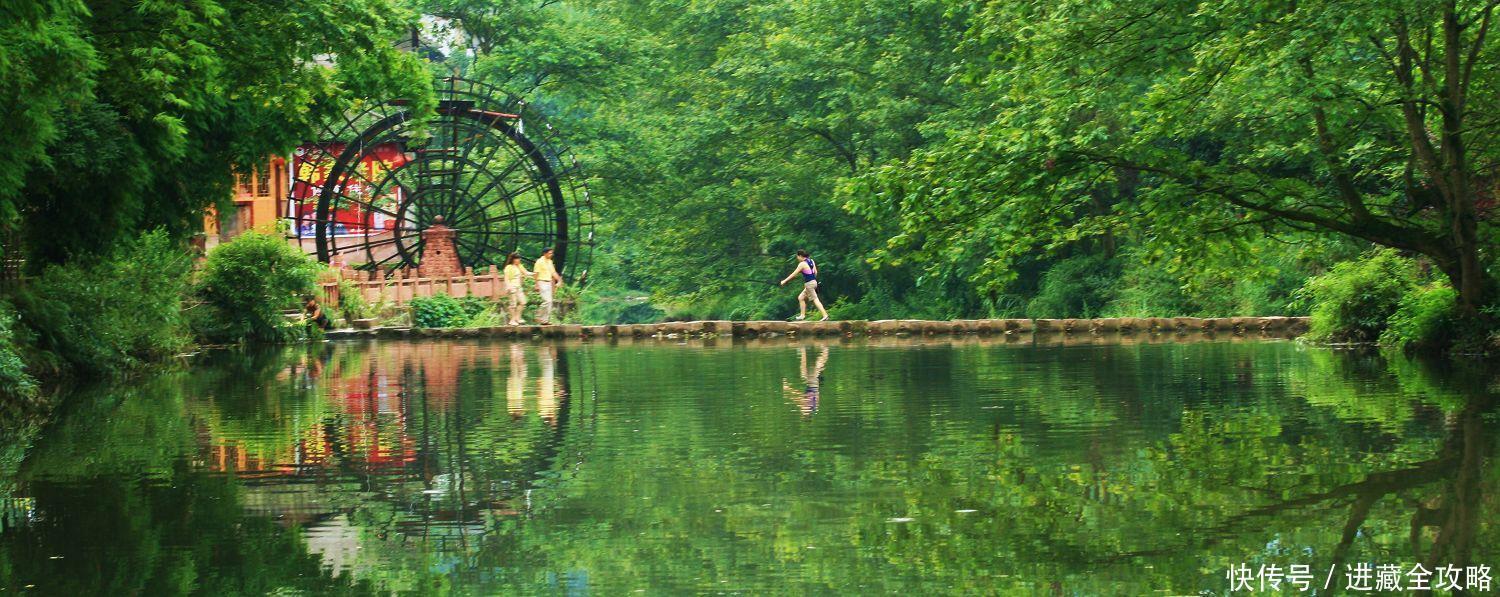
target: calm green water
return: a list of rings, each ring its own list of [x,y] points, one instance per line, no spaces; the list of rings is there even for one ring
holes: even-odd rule
[[[1342,589],[1344,564],[1500,565],[1492,379],[1478,366],[1442,369],[1278,342],[1070,346],[958,343],[542,344],[471,341],[327,345],[254,354],[224,353],[202,357],[192,368],[130,385],[81,390],[20,461],[0,471],[0,593],[82,594],[451,593],[470,594],[774,593],[1045,594],[1224,593],[1230,566],[1308,565],[1316,589],[1334,565]]]

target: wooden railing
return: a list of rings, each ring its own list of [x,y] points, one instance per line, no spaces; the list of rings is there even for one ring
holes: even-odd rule
[[[471,268],[465,268],[463,273],[455,276],[435,277],[423,276],[420,268],[395,270],[388,279],[380,273],[354,270],[346,268],[334,269],[319,282],[320,301],[328,305],[340,305],[340,280],[356,290],[366,302],[401,305],[415,298],[444,294],[455,297],[465,297],[469,296],[496,299],[506,296],[504,282],[498,267],[491,265],[485,273],[477,273]]]

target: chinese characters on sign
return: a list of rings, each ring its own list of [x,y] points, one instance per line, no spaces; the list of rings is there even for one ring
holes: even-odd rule
[[[331,221],[317,222],[317,204],[330,175],[329,170],[347,147],[341,143],[325,143],[299,146],[294,153],[292,164],[294,176],[291,192],[289,213],[293,214],[298,236],[306,237],[315,235],[315,225],[322,224],[332,236],[357,235],[388,230],[396,226],[395,216],[404,189],[391,178],[392,171],[408,162],[397,144],[387,143],[368,148],[353,171],[345,172],[335,189],[337,195],[331,199]]]
[[[1339,566],[1331,565],[1325,570],[1318,570],[1318,575],[1308,564],[1291,564],[1284,567],[1274,564],[1264,564],[1254,567],[1244,563],[1230,566],[1226,574],[1230,592],[1253,592],[1294,590],[1298,592],[1341,589],[1352,592],[1453,591],[1490,592],[1491,588],[1490,566],[1486,565],[1457,566],[1441,565],[1429,570],[1420,563],[1409,566],[1401,564],[1373,564],[1362,562]]]

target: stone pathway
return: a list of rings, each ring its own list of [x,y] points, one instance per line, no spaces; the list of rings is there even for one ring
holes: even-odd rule
[[[328,331],[325,335],[328,339],[383,337],[619,338],[762,337],[855,337],[900,336],[958,336],[965,335],[1000,336],[1041,335],[1093,335],[1176,334],[1195,333],[1294,337],[1307,331],[1308,319],[1304,317],[1256,317],[1210,318],[1176,317],[1172,318],[1037,319],[994,319],[942,321],[904,320],[801,322],[773,321],[702,321],[620,325],[533,325],[474,328],[385,328]]]

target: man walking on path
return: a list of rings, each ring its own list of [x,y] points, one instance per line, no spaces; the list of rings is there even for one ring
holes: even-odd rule
[[[807,251],[799,249],[796,253],[798,261],[797,267],[780,283],[783,287],[800,273],[804,282],[803,291],[798,295],[799,307],[799,314],[794,319],[801,320],[806,319],[806,302],[809,298],[822,314],[822,321],[828,320],[829,316],[817,294],[818,281],[817,277],[818,271],[816,264]]]
[[[534,268],[537,289],[541,300],[538,310],[538,319],[540,324],[550,324],[553,309],[554,286],[562,284],[562,279],[555,268],[552,259],[553,249],[549,247],[543,250],[542,255],[535,261]]]

